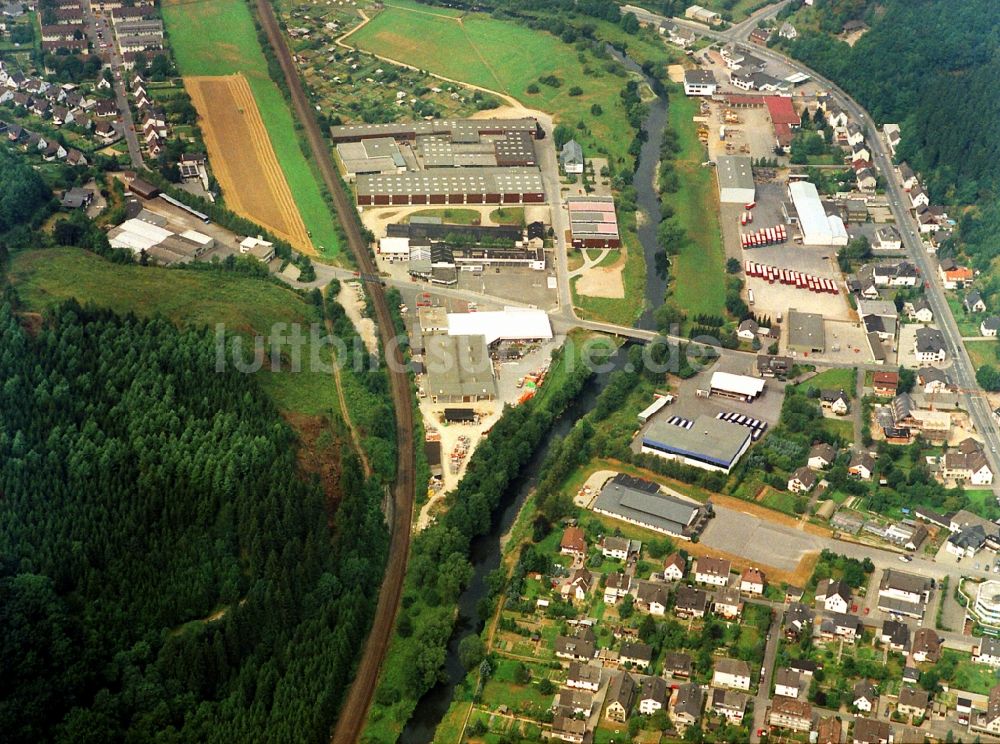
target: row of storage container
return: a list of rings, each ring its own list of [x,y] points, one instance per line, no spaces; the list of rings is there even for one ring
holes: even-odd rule
[[[761,278],[771,284],[778,283],[796,287],[800,289],[807,289],[812,292],[837,294],[838,290],[833,280],[827,278],[819,277],[792,270],[783,269],[747,260],[744,264],[744,270],[747,276]]]

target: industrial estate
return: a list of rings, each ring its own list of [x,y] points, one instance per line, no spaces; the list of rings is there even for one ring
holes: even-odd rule
[[[980,386],[1000,338],[1000,296],[990,270],[956,250],[964,207],[932,203],[944,191],[907,164],[906,125],[875,120],[840,88],[791,56],[795,37],[824,32],[821,2],[612,5],[608,15],[580,8],[557,22],[550,9],[455,8],[398,0],[142,2],[49,1],[5,6],[0,56],[0,132],[5,152],[44,176],[49,213],[33,218],[51,252],[15,236],[0,246],[21,325],[35,335],[63,300],[217,331],[216,360],[232,354],[275,405],[266,408],[323,504],[283,505],[331,534],[283,529],[296,551],[266,553],[267,581],[243,577],[245,554],[271,538],[212,534],[217,549],[234,550],[210,572],[225,588],[211,587],[104,662],[110,688],[160,656],[182,695],[280,699],[284,663],[315,629],[344,659],[308,661],[336,685],[290,707],[322,709],[321,737],[339,741],[521,742],[874,742],[1000,741],[1000,394]],[[297,597],[303,605],[358,601],[357,615],[282,607],[289,637],[251,682],[236,683],[238,633],[269,613],[238,614],[287,561],[302,561],[320,577]],[[273,450],[246,437],[228,462],[205,464],[191,480],[226,494]],[[299,353],[277,329],[312,322],[344,343],[332,350],[313,338],[308,349],[332,371],[279,375]],[[365,556],[310,553],[316,542],[347,541],[356,526],[385,585],[352,570]],[[216,498],[225,516],[211,530],[263,528],[274,513],[248,515]],[[0,454],[26,463],[21,426],[0,422]],[[852,20],[836,36],[850,48],[869,28]],[[156,395],[168,400],[197,377],[174,376]],[[61,737],[99,723],[67,712]],[[146,733],[187,725],[165,711]],[[257,344],[270,322],[282,341],[266,351]],[[57,383],[36,386],[54,407],[65,391]],[[107,266],[74,277],[82,253]],[[227,411],[204,429],[220,433],[240,416]],[[334,635],[352,621],[369,642]],[[206,664],[223,684],[193,681]],[[75,532],[59,549],[90,550]],[[294,728],[272,729],[260,740],[284,740]],[[190,635],[200,651],[170,651]]]

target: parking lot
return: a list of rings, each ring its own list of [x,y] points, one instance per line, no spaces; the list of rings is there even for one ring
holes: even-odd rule
[[[751,562],[773,567],[783,571],[794,572],[806,553],[819,550],[826,546],[812,534],[762,520],[751,514],[716,505],[715,510],[716,514],[700,537],[700,544],[728,553],[746,558]]]

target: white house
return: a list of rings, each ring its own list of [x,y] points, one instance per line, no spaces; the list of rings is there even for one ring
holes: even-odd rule
[[[1000,639],[987,636],[983,636],[980,640],[979,646],[977,651],[973,658],[976,663],[984,664],[994,668],[1000,668]]]
[[[731,561],[726,559],[716,558],[706,556],[702,556],[696,560],[695,569],[695,582],[724,587],[728,585],[731,568]]]
[[[709,70],[686,70],[684,80],[684,88],[686,96],[711,96],[715,95],[718,85],[713,73]]]
[[[740,591],[752,594],[763,595],[766,584],[766,578],[764,572],[757,568],[753,567],[747,567],[743,572],[741,576],[740,587]]]
[[[941,331],[935,328],[924,327],[917,329],[915,336],[915,356],[919,362],[943,362],[947,356],[945,340]]]
[[[862,680],[854,685],[852,706],[858,711],[867,713],[872,711],[873,707],[877,704],[878,695],[875,686],[866,680]]]
[[[817,606],[831,612],[846,613],[851,604],[851,591],[847,584],[841,581],[835,581],[831,579],[825,579],[818,583],[815,596]]]
[[[800,682],[801,678],[799,673],[789,668],[781,668],[775,674],[775,695],[797,699],[800,692]]]
[[[676,552],[666,559],[663,572],[664,579],[668,581],[680,581],[684,576],[686,567],[684,558]]]
[[[794,493],[805,493],[811,491],[816,484],[817,478],[814,472],[805,466],[794,471],[787,483],[787,491]]]
[[[743,690],[749,690],[751,682],[749,665],[744,661],[726,658],[716,661],[712,682],[713,686]]]
[[[925,191],[918,185],[910,190],[910,199],[912,208],[917,208],[921,206],[929,206],[929,198]]]

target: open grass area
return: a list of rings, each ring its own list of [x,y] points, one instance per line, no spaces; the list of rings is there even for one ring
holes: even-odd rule
[[[525,215],[523,207],[503,207],[493,210],[490,214],[490,219],[500,224],[521,226],[525,224]]]
[[[978,368],[985,365],[996,365],[997,361],[996,350],[998,341],[994,340],[984,340],[982,341],[968,341],[964,342],[974,368]]]
[[[856,397],[856,373],[854,369],[848,368],[830,368],[803,382],[804,387],[814,387],[818,389],[844,390],[852,399]]]
[[[644,293],[646,265],[645,258],[633,228],[628,227],[629,222],[634,222],[634,215],[619,214],[620,225],[624,239],[624,264],[622,277],[624,285],[624,298],[606,298],[594,297],[578,294],[576,290],[577,277],[571,280],[573,302],[579,316],[585,319],[600,320],[626,326],[632,326],[643,310],[645,299]],[[617,252],[613,251],[599,265],[603,267],[609,266],[622,258]]]
[[[333,213],[324,196],[318,174],[302,152],[291,112],[277,85],[270,79],[266,60],[258,40],[248,4],[243,0],[207,0],[196,3],[169,0],[162,5],[163,17],[179,71],[183,76],[219,76],[241,73],[247,78],[277,157],[301,215],[320,254],[333,258],[340,250],[339,237],[334,225]]]
[[[420,210],[412,213],[403,218],[402,222],[408,222],[414,217],[435,217],[440,219],[446,223],[462,225],[479,225],[481,221],[481,217],[479,212],[473,209],[451,208],[442,208],[438,209],[432,209]]]
[[[367,51],[452,79],[510,95],[525,105],[553,113],[557,120],[572,125],[582,121],[586,129],[574,131],[574,135],[588,153],[606,152],[616,167],[625,162],[631,137],[621,135],[629,130],[620,94],[626,77],[605,70],[604,63],[588,51],[582,52],[548,34],[480,14],[457,15],[454,11],[400,0],[388,0],[384,10],[348,38],[347,42]],[[538,78],[552,76],[559,81],[558,87],[541,83]],[[593,116],[589,110],[596,102],[604,109],[601,115]],[[579,95],[569,95],[574,86],[582,90]],[[527,89],[533,85],[538,86],[538,93],[529,93]]]
[[[768,507],[791,515],[795,515],[794,507],[797,501],[797,497],[793,494],[788,492],[782,491],[771,490],[764,498],[762,503]]]
[[[960,334],[964,337],[976,337],[981,336],[980,327],[981,321],[987,317],[990,313],[968,313],[965,309],[961,297],[957,294],[951,293],[946,296],[946,300],[958,327]]]
[[[39,313],[74,296],[81,304],[91,303],[122,313],[134,312],[143,316],[161,315],[179,325],[213,330],[221,323],[227,332],[245,336],[260,334],[267,336],[275,323],[300,323],[307,335],[309,324],[317,320],[315,308],[294,291],[259,279],[212,271],[188,271],[113,264],[93,254],[66,248],[15,253],[11,260],[9,277],[26,305]],[[282,410],[311,415],[339,409],[335,387],[328,372],[308,370],[309,346],[303,350],[302,372],[261,370],[256,377]]]
[[[844,441],[849,443],[853,441],[853,422],[850,416],[840,418],[832,418],[824,417],[822,423],[822,428],[829,433],[839,437]]]
[[[673,297],[677,304],[691,316],[698,314],[725,315],[725,255],[719,219],[719,206],[713,170],[700,166],[705,159],[704,147],[698,139],[692,117],[698,113],[699,99],[686,97],[679,86],[671,85],[670,90],[669,125],[677,133],[681,148],[676,159],[676,171],[680,181],[680,189],[667,199],[674,206],[677,221],[686,230],[688,238],[679,254],[673,257],[670,271]]]

